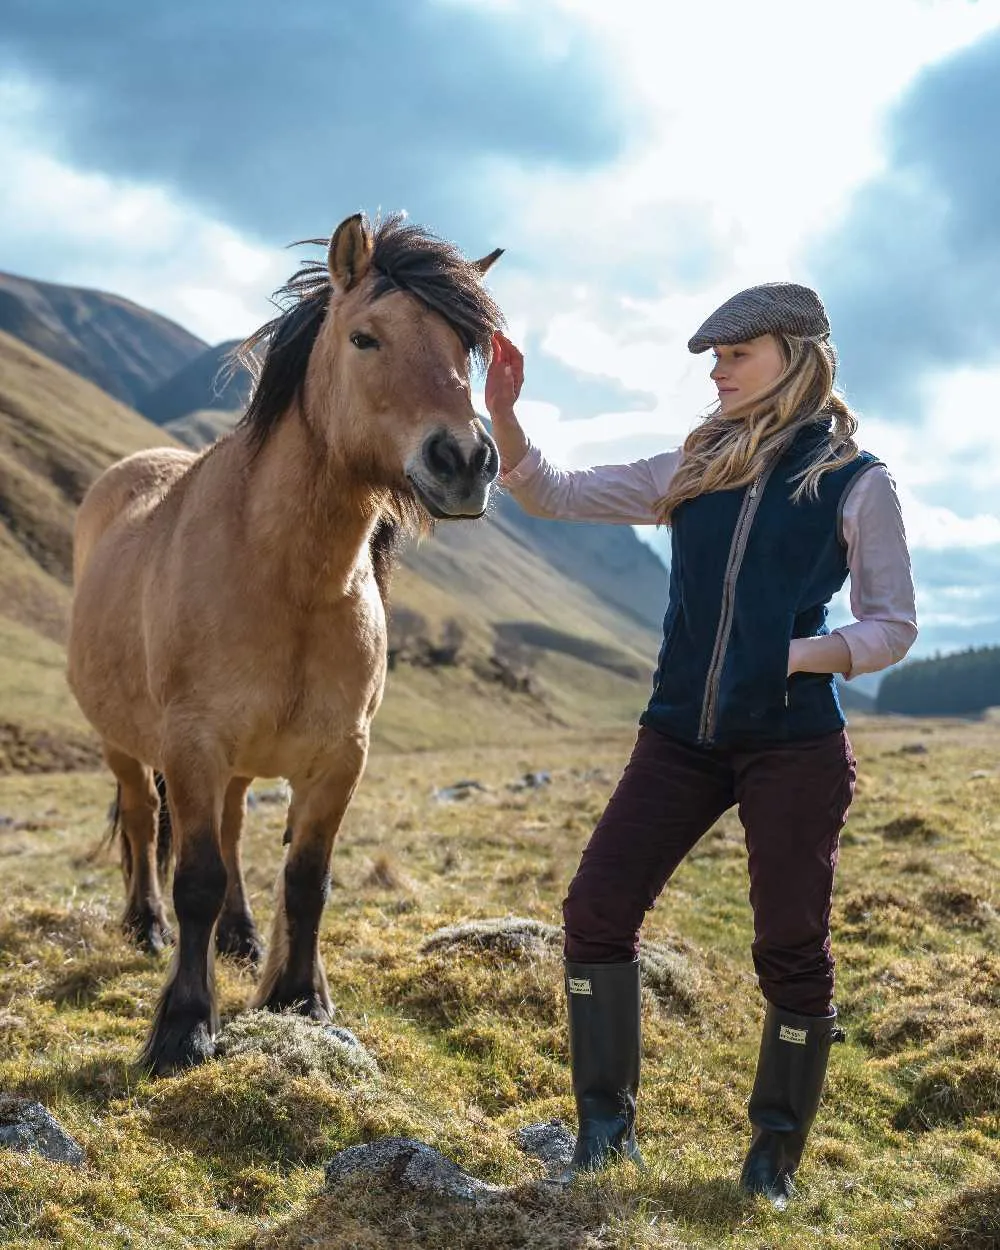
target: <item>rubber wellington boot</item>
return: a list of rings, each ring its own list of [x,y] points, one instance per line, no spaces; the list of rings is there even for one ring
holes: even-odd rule
[[[836,1010],[826,1017],[806,1016],[788,1012],[768,1003],[764,1022],[755,1081],[749,1104],[749,1117],[752,1128],[752,1142],[741,1173],[740,1186],[747,1193],[764,1195],[781,1211],[794,1193],[793,1178],[819,1105],[831,1044],[843,1041],[845,1034],[836,1024]]]
[[[559,1180],[565,1184],[579,1171],[596,1170],[616,1158],[626,1158],[644,1166],[635,1139],[636,1100],[640,1073],[640,983],[639,960],[626,963],[596,964],[565,963],[572,1078],[578,1116],[578,1133],[573,1159]]]

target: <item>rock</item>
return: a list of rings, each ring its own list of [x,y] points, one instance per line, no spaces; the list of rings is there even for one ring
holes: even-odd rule
[[[508,917],[503,918],[474,920],[442,928],[429,935],[420,946],[421,953],[462,946],[478,952],[487,949],[503,955],[519,957],[527,955],[540,957],[549,954],[562,940],[562,931],[560,927],[530,918]]]
[[[364,1051],[364,1046],[352,1031],[343,1026],[327,1025],[323,1029],[328,1034],[349,1046]]]
[[[78,1166],[83,1162],[84,1154],[81,1147],[40,1103],[11,1094],[0,1094],[0,1146],[19,1151],[34,1151],[51,1161]]]
[[[325,1183],[327,1188],[333,1188],[339,1180],[356,1172],[385,1175],[390,1182],[412,1189],[432,1192],[465,1200],[473,1200],[505,1191],[473,1177],[434,1148],[412,1138],[390,1137],[346,1148],[333,1157],[325,1166]]]
[[[575,1137],[561,1119],[554,1119],[547,1122],[533,1124],[520,1128],[516,1134],[517,1143],[525,1153],[538,1158],[552,1171],[563,1169],[570,1164],[575,1148]]]
[[[248,796],[248,805],[253,806],[260,804],[287,804],[292,800],[291,788],[287,781],[282,780],[278,785],[268,789],[252,791],[252,799]]]
[[[536,789],[541,788],[551,783],[551,773],[544,771],[525,773],[516,781],[508,785],[507,790],[516,792],[528,789]]]
[[[928,749],[924,743],[920,742],[905,744],[899,747],[897,753],[901,755],[927,755]]]
[[[451,785],[434,791],[432,797],[440,802],[453,802],[468,799],[474,792],[486,792],[486,787],[476,780],[462,780]]]

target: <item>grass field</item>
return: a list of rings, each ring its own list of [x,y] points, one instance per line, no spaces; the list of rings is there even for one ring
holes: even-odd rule
[[[736,1192],[761,1011],[748,953],[751,931],[741,830],[730,813],[683,865],[648,920],[646,936],[665,956],[644,990],[644,1060],[639,1132],[649,1171],[624,1168],[556,1193],[535,1184],[543,1169],[513,1143],[517,1127],[556,1116],[572,1120],[558,948],[522,958],[461,947],[421,954],[421,942],[442,926],[477,917],[527,916],[558,925],[564,888],[631,746],[628,732],[559,738],[540,724],[533,744],[432,753],[376,751],[339,841],[322,945],[339,1016],[378,1060],[380,1076],[302,1071],[260,1055],[223,1058],[181,1077],[151,1082],[133,1064],[166,964],[130,949],[116,931],[122,884],[111,858],[91,856],[102,835],[111,786],[103,773],[0,777],[0,1087],[39,1098],[87,1150],[79,1170],[0,1150],[0,1243],[22,1247],[428,1247],[432,1248],[765,1247],[997,1247],[1000,1233],[1000,725],[872,720],[852,729],[862,775],[841,858],[834,918],[840,1009],[849,1040],[833,1052],[826,1094],[802,1169],[798,1201],[781,1217]],[[358,1179],[324,1194],[322,1163],[339,1148],[385,1134],[409,1134],[436,1146],[478,1177],[513,1188],[478,1204],[445,1201]],[[262,803],[250,813],[245,858],[258,923],[270,921],[270,886],[280,861],[283,807]],[[221,960],[219,984],[224,1018],[240,1012],[253,986],[251,973]],[[488,787],[463,802],[441,804],[432,789],[469,777]],[[524,771],[551,770],[552,784],[537,790],[508,789]]]

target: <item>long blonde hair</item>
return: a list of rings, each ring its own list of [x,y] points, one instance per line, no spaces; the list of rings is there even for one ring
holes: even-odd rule
[[[804,497],[817,498],[821,475],[852,461],[860,452],[854,439],[859,423],[843,397],[835,390],[836,354],[831,344],[824,339],[800,338],[777,334],[786,364],[783,372],[766,392],[723,414],[719,407],[710,412],[683,443],[682,457],[666,494],[655,505],[659,523],[667,526],[677,508],[686,501],[706,493],[743,486],[752,482],[768,464],[782,455],[805,424],[825,415],[832,418],[829,440],[823,441],[805,468],[792,479],[798,483],[791,497],[795,503]]]

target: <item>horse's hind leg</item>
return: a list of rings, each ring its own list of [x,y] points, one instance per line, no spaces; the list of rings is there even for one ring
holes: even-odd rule
[[[293,783],[293,801],[290,811],[291,838],[285,863],[278,880],[276,911],[267,959],[255,998],[255,1005],[277,1011],[291,1007],[318,1020],[327,1021],[334,1012],[318,947],[319,924],[329,888],[329,865],[334,841],[351,797],[363,771],[367,753],[367,735],[360,735],[347,741],[327,769],[306,783]]]
[[[220,847],[221,819],[228,779],[225,763],[213,748],[214,744],[188,741],[165,748],[163,772],[166,780],[176,851],[173,895],[178,927],[178,939],[174,962],[160,999],[141,1061],[159,1075],[198,1063],[214,1054],[213,1036],[218,1024],[214,984],[214,929],[226,895],[227,875]]]
[[[105,745],[105,757],[119,784],[118,811],[122,842],[122,866],[127,895],[122,923],[125,933],[142,948],[158,954],[173,938],[166,920],[157,867],[157,842],[160,802],[152,769],[134,758]]]
[[[247,899],[241,861],[240,842],[246,809],[246,796],[251,779],[238,777],[231,780],[227,789],[224,802],[221,831],[221,850],[227,873],[227,889],[222,911],[216,930],[216,949],[218,953],[233,955],[247,960],[256,967],[263,955],[263,946],[256,928]]]

